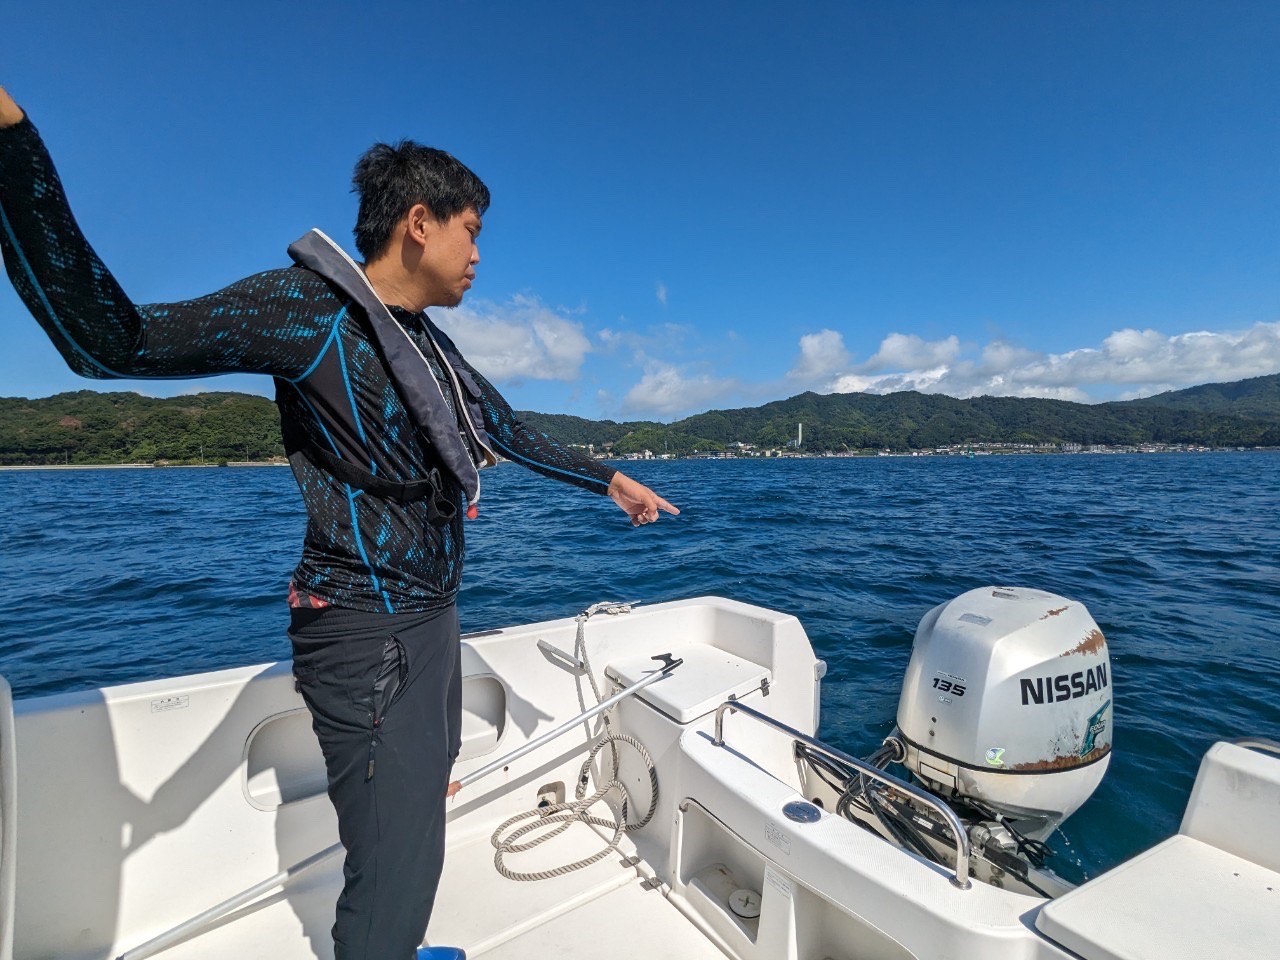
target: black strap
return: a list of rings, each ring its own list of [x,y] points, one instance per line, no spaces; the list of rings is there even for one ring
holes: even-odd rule
[[[428,520],[434,524],[442,524],[452,519],[457,511],[457,505],[442,494],[441,474],[438,468],[432,468],[425,478],[401,482],[392,481],[378,476],[313,443],[307,443],[288,457],[297,467],[296,458],[302,458],[346,484],[379,499],[389,500],[402,505],[428,498]]]

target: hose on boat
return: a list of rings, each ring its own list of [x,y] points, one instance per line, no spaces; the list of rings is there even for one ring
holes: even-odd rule
[[[1017,851],[1030,863],[1037,868],[1044,867],[1046,859],[1053,856],[1054,851],[1043,841],[1027,837],[1014,823],[999,812],[971,799],[968,804],[988,819],[1002,824],[1014,839]]]
[[[508,879],[522,881],[551,879],[589,866],[615,853],[626,832],[637,830],[648,824],[654,815],[658,800],[658,780],[653,760],[642,743],[628,735],[614,732],[608,712],[602,715],[606,733],[592,747],[579,772],[573,801],[548,805],[515,815],[498,826],[491,838],[495,851],[494,865],[498,872]],[[593,855],[571,863],[544,870],[523,872],[510,869],[505,862],[506,855],[528,851],[562,833],[576,823],[614,831],[608,845]],[[650,783],[650,801],[647,812],[638,822],[628,823],[630,796],[619,778],[620,760],[618,748],[621,743],[635,750],[646,766]],[[588,678],[597,705],[605,699],[596,681],[586,648],[585,631],[587,621],[596,614],[616,615],[631,612],[632,604],[601,602],[593,605],[578,615],[574,655]],[[595,759],[607,745],[610,753],[610,767],[603,784],[589,797],[586,793]],[[611,818],[591,814],[590,809],[614,793],[618,794],[617,814]],[[531,821],[511,830],[524,821]]]
[[[903,847],[934,863],[946,865],[946,860],[928,841],[951,842],[950,833],[941,823],[933,830],[925,830],[909,803],[894,799],[889,791],[858,771],[797,744],[796,757],[810,768],[814,774],[838,795],[835,812],[851,822],[867,825],[854,809],[873,818],[884,835]],[[1047,858],[1053,855],[1052,849],[1044,842],[1027,836],[999,812],[971,798],[965,798],[961,815],[989,820],[1002,824],[1014,840],[1017,852],[1031,868],[1042,869]],[[904,759],[906,749],[900,738],[890,735],[865,761],[881,770]],[[1048,899],[1053,896],[1023,872],[1016,874],[1017,880],[1035,893]],[[980,851],[978,856],[988,860],[989,855]]]
[[[887,799],[884,789],[859,771],[811,751],[801,745],[797,749],[797,756],[807,764],[814,773],[838,794],[835,813],[854,823],[862,822],[854,812],[854,807],[874,818],[884,833],[898,844],[932,862],[943,864],[943,859],[922,836],[919,825]],[[865,761],[882,770],[893,762],[900,762],[905,754],[904,746],[898,738],[890,736]]]

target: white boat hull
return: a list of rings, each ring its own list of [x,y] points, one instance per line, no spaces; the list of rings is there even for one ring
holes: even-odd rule
[[[451,803],[445,873],[427,940],[464,947],[473,960],[540,956],[768,960],[904,960],[948,957],[960,960],[1064,960],[1084,942],[1069,912],[1036,929],[1047,901],[977,883],[959,890],[945,868],[925,861],[834,815],[799,824],[782,814],[786,803],[804,798],[790,739],[740,714],[726,718],[724,746],[713,744],[714,710],[731,694],[805,735],[817,730],[820,664],[795,617],[711,597],[592,618],[586,639],[598,684],[625,683],[637,659],[670,652],[689,663],[613,711],[613,726],[646,744],[658,773],[661,795],[651,824],[624,837],[620,851],[581,871],[534,883],[509,880],[495,871],[490,834],[503,820],[535,806],[547,787],[572,791],[579,767],[601,727],[598,720],[540,748],[461,792]],[[10,915],[15,960],[114,958],[337,841],[318,749],[287,664],[274,664],[19,702],[12,715],[17,768],[16,811],[6,814],[4,838],[16,837],[16,903]],[[464,639],[464,746],[455,774],[462,777],[580,714],[584,680],[572,667],[575,621],[563,620],[496,631]],[[191,934],[158,957],[325,960],[342,865],[339,857]],[[578,826],[528,854],[518,868],[536,870],[583,858],[605,845],[605,832]],[[641,810],[648,803],[648,773],[625,751],[620,775]],[[1264,804],[1280,804],[1280,761],[1263,758],[1254,765]],[[1191,822],[1222,824],[1222,793],[1209,791]],[[759,894],[759,917],[743,919],[728,904],[738,888]],[[1280,870],[1280,836],[1272,829],[1259,870]],[[1090,960],[1130,955],[1085,943]],[[1227,841],[1202,828],[1194,842],[1220,846]],[[1280,938],[1280,920],[1265,931]]]

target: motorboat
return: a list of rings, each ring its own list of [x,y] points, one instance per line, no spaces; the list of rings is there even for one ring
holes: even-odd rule
[[[1280,745],[1267,739],[1217,743],[1204,755],[1178,834],[1076,887],[1044,866],[1045,839],[1096,787],[1110,759],[1112,689],[1106,640],[1080,602],[1024,587],[986,587],[930,610],[917,631],[896,718],[860,758],[818,739],[823,665],[796,616],[718,597],[651,605],[599,604],[577,616],[464,636],[463,745],[449,810],[446,864],[426,942],[461,947],[472,960],[540,957],[704,960],[1116,960],[1280,957]],[[205,960],[326,960],[343,863],[319,749],[287,662],[17,701],[0,682],[0,960]]]

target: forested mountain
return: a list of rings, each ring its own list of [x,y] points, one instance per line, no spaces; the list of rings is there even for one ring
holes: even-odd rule
[[[1207,384],[1178,391],[1171,391],[1133,402],[1138,405],[1151,405],[1253,418],[1275,422],[1280,420],[1280,374],[1226,383]]]
[[[1276,421],[1129,402],[1088,405],[1055,400],[988,397],[961,400],[941,395],[904,392],[884,395],[808,393],[755,408],[708,412],[673,423],[667,430],[721,444],[737,440],[762,446],[783,447],[797,434],[797,424],[804,423],[804,450],[813,451],[878,448],[921,449],[960,443],[1001,443],[1024,444],[1067,443],[1119,445],[1145,443],[1269,446],[1280,442],[1280,425]]]
[[[533,429],[547,433],[569,444],[602,446],[608,443],[613,443],[632,433],[642,430],[662,429],[662,425],[652,421],[636,421],[619,423],[611,420],[596,421],[565,414],[547,414],[521,410],[519,416]]]
[[[263,460],[284,455],[275,403],[263,397],[229,392],[196,394],[166,399],[149,398],[133,393],[81,391],[40,399],[0,398],[0,464],[111,463],[169,461],[179,462]]]
[[[945,445],[981,443],[1119,445],[1154,443],[1224,446],[1280,446],[1280,374],[1231,383],[1210,384],[1134,401],[1082,405],[1058,400],[985,397],[961,400],[941,395],[907,392],[884,395],[805,393],[758,407],[705,412],[673,423],[593,421],[567,415],[521,412],[529,426],[570,442],[622,454],[645,450],[676,455],[722,450],[735,441],[763,448],[786,448],[803,422],[805,452],[881,449],[928,449]],[[276,408],[264,397],[234,393],[205,393],[166,399],[85,390],[42,399],[0,398],[0,464],[36,464],[261,460],[283,455]]]
[[[962,400],[942,395],[905,392],[883,395],[806,393],[758,407],[711,411],[668,424],[609,424],[633,428],[618,439],[614,430],[592,432],[589,421],[579,421],[575,442],[602,445],[608,441],[618,453],[717,451],[734,442],[784,449],[796,437],[798,424],[803,424],[803,450],[813,452],[873,449],[923,449],[967,443],[1122,445],[1153,443],[1223,446],[1280,446],[1280,374],[1236,383],[1205,385],[1137,401],[1085,404],[1045,399],[982,397]],[[530,423],[555,434],[554,425],[530,413]]]

